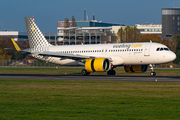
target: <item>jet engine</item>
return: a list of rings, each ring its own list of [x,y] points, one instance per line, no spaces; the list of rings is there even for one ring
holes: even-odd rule
[[[87,71],[88,72],[104,72],[108,71],[111,67],[111,63],[110,63],[109,59],[105,58],[92,58],[94,59],[90,59],[86,60],[85,64],[85,68]]]
[[[124,70],[129,73],[134,73],[132,72],[139,73],[146,72],[148,69],[149,65],[133,65],[129,66],[124,66]]]

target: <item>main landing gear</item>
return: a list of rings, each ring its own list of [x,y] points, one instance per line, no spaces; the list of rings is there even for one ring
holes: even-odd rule
[[[81,72],[82,75],[85,76],[89,75],[90,73],[89,71],[88,73],[86,69],[83,69]]]
[[[116,71],[112,69],[116,68],[112,65],[110,70],[108,72],[107,70],[107,75],[115,75],[116,73]]]
[[[156,76],[156,72],[154,72],[152,64],[151,64],[148,66],[152,69],[151,70],[150,76]]]

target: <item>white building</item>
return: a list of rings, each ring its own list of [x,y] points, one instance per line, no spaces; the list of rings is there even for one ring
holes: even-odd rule
[[[112,32],[112,27],[70,27],[66,28],[62,27],[57,27],[57,40],[58,42],[62,42],[63,44],[67,44],[71,45],[76,44],[82,44],[80,43],[87,44],[91,44],[108,43],[114,43],[116,38],[116,33],[114,32]]]
[[[27,32],[12,31],[0,31],[0,37],[10,37],[14,39],[16,41],[24,41],[28,39],[28,37]],[[53,41],[57,42],[55,41],[57,36],[56,34],[44,34],[46,39],[50,42],[55,42]]]
[[[24,40],[28,39],[27,34],[26,32],[12,31],[0,31],[0,36],[3,37],[12,37],[15,41],[20,40]]]
[[[160,24],[144,24],[146,25],[140,24],[136,24],[137,29],[139,29],[142,35],[143,34],[156,34],[161,36],[162,34],[162,25]]]
[[[160,24],[145,24],[147,25],[139,24],[134,25],[138,28],[136,29],[139,29],[141,34],[156,34],[161,36],[162,34],[162,25]],[[117,35],[118,30],[121,28],[125,29],[124,28],[127,26],[112,26],[112,33],[116,33]]]

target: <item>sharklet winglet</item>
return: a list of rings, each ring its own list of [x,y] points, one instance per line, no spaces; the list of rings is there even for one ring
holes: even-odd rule
[[[17,51],[21,51],[21,50],[17,44],[13,39],[12,37],[11,40],[14,46]]]

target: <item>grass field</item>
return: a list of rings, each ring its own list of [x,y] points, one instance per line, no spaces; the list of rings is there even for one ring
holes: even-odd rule
[[[58,75],[56,74],[62,75],[66,74],[69,75],[67,74],[76,75],[80,75],[83,68],[68,68],[64,67],[63,69],[63,67],[58,69],[54,68],[32,68],[16,67],[0,67],[0,74],[4,73],[19,74],[54,74]],[[180,69],[155,69],[155,71],[158,77],[159,76],[180,76]],[[116,71],[116,75],[139,75],[137,76],[141,75],[148,76],[150,75],[150,68],[147,72],[143,73],[126,73],[123,68],[117,68],[115,69]],[[91,75],[107,75],[107,73],[105,72],[99,72],[101,73],[93,72],[95,73],[91,73]]]
[[[173,119],[175,120],[180,119],[180,83],[147,82],[128,82],[106,81],[85,81],[77,80],[79,81],[48,80],[8,80],[0,79],[0,120],[19,119],[34,119],[41,119],[45,119],[80,120],[106,120],[129,119],[146,119],[150,120],[163,119]],[[67,74],[80,75],[81,68],[61,68],[57,69],[53,68],[0,68],[0,74],[6,73],[17,74]],[[180,76],[180,69],[157,69],[156,71],[158,75],[163,76],[163,75],[174,76]],[[149,75],[150,69],[148,72],[144,73],[133,74],[125,73],[122,68],[116,68],[117,75]],[[92,73],[92,75],[106,75],[106,73]]]
[[[41,120],[39,119],[47,120],[45,119],[81,120],[101,120],[134,119],[146,119],[150,120],[163,119],[173,119],[175,120],[180,119],[180,83],[137,82],[114,82],[108,81],[71,81],[49,80],[6,80],[0,79],[0,119],[32,119]]]

